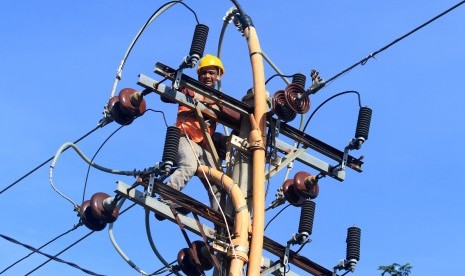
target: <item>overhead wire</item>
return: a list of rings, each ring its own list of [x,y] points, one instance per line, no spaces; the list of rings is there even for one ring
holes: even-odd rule
[[[47,262],[51,260],[54,260],[58,262],[63,263],[78,269],[88,274],[98,276],[103,276],[103,274],[98,274],[87,269],[85,269],[74,263],[62,260],[56,256],[52,256],[37,249],[31,246],[21,242],[8,236],[1,234],[0,233],[0,237],[11,242],[22,246],[30,250],[40,254],[49,258]],[[24,275],[29,275],[36,270],[42,266],[40,266],[35,269]]]
[[[83,224],[79,223],[75,225],[72,228],[57,236],[51,240],[47,242],[41,246],[36,249],[39,250],[40,250],[58,239],[62,237],[75,230]],[[0,275],[7,271],[13,267],[26,259],[35,253],[36,253],[36,251],[32,251],[32,252],[20,259],[19,259],[1,271],[0,270]]]
[[[97,155],[109,139],[115,134],[122,128],[126,125],[122,125],[119,127],[114,131],[104,140],[95,153],[90,161],[93,162]],[[88,166],[88,168],[86,174],[86,176],[84,185],[82,198],[82,202],[84,202],[86,191],[87,185],[91,167],[90,163]]]
[[[15,181],[2,190],[0,191],[0,195],[30,175],[36,171],[49,162],[55,157],[53,156],[51,157],[27,173]],[[72,143],[77,144],[82,140],[91,134],[98,129],[102,127],[102,125],[100,122],[96,127]]]
[[[199,22],[196,13],[188,6],[180,0],[178,1],[170,1],[166,3],[156,10],[141,28],[131,42],[121,61],[119,66],[117,70],[116,76],[114,81],[110,97],[114,97],[118,83],[122,78],[122,72],[125,64],[133,48],[140,37],[144,31],[157,17],[176,4],[180,3],[190,10],[194,15],[198,24]]]
[[[113,135],[117,133],[120,129],[124,127],[126,125],[122,125],[119,127],[106,138],[99,147],[95,153],[90,161],[93,162],[97,155],[103,147],[109,140]],[[155,113],[161,113],[166,127],[168,127],[168,126],[164,112],[162,111],[157,110],[153,109],[146,109],[139,117],[143,116],[147,111],[151,111]],[[84,201],[85,197],[86,190],[87,186],[90,169],[92,167],[89,163],[88,167],[83,191],[82,202]]]
[[[80,238],[76,241],[71,244],[61,251],[50,258],[49,256],[49,259],[33,269],[26,274],[24,275],[29,275],[33,272],[37,270],[52,260],[53,260],[60,255],[76,245],[97,231],[90,231],[85,235]],[[122,211],[120,212],[119,216],[120,216],[137,204],[134,203]]]
[[[347,91],[341,92],[334,95],[328,98],[320,104],[318,106],[312,113],[309,117],[303,129],[302,128],[302,132],[305,132],[306,128],[308,125],[310,121],[319,109],[326,104],[326,103],[335,98],[345,94],[353,93],[357,94],[359,107],[362,107],[361,102],[360,96],[359,92],[353,90],[349,90]]]
[[[147,208],[145,211],[145,221],[147,237],[152,250],[155,254],[157,257],[168,270],[176,275],[180,276],[179,273],[175,270],[173,268],[161,255],[156,246],[154,242],[152,237],[151,232],[149,217],[150,212]]]
[[[390,43],[376,51],[375,51],[367,56],[356,63],[350,66],[327,80],[326,81],[327,84],[333,81],[342,75],[346,73],[354,68],[359,65],[365,65],[368,60],[376,57],[374,56],[386,50],[392,46],[421,29],[448,13],[465,3],[465,0],[464,0],[455,5],[436,16],[424,23],[415,28],[409,32],[405,34],[394,40]]]
[[[287,204],[289,205],[284,206],[276,215],[271,218],[269,222],[268,222],[264,228],[264,230],[266,230],[270,223],[280,215],[284,210],[290,206],[291,206],[291,204]]]

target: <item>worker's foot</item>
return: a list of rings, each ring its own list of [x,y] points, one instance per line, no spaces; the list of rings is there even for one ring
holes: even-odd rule
[[[191,212],[187,209],[172,201],[173,200],[164,199],[160,197],[157,200],[169,206],[174,208],[177,212],[183,215],[186,215],[190,213]],[[155,217],[160,221],[164,220],[165,218],[160,215],[155,213]]]

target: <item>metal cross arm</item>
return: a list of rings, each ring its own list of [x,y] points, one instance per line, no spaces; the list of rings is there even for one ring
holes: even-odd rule
[[[199,102],[196,103],[192,98],[178,91],[143,74],[139,74],[139,78],[137,84],[156,93],[185,106],[195,111],[197,105],[203,115],[235,130],[238,126],[233,124],[229,119],[221,117],[221,111],[207,107],[203,103]],[[246,110],[245,110],[240,107],[236,107],[234,108],[230,108],[242,114],[248,114]],[[215,98],[211,98],[211,99],[215,100]]]
[[[220,91],[210,87],[206,86],[198,81],[188,76],[183,74],[181,77],[180,86],[185,87],[194,91],[199,94],[216,102],[219,106],[222,105],[227,107],[243,115],[247,115],[253,113],[253,107],[250,106]],[[158,62],[156,65],[154,72],[158,74],[173,81],[176,75],[176,70],[168,66]]]
[[[288,137],[302,144],[306,147],[310,148],[336,161],[341,162],[344,158],[344,152],[341,151],[311,136],[285,123],[281,122],[279,132]],[[362,172],[362,166],[363,162],[360,158],[356,158],[348,154],[347,158],[347,162],[346,166],[358,172]],[[271,117],[271,120],[274,120],[273,124],[276,125],[276,119]]]

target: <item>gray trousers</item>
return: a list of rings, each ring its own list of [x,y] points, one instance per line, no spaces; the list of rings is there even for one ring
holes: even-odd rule
[[[207,149],[192,141],[190,143],[185,136],[181,136],[177,156],[177,163],[178,167],[172,175],[167,183],[167,185],[179,191],[180,191],[185,187],[187,183],[195,174],[198,168],[197,157],[201,163],[207,166],[215,167],[212,155]],[[225,196],[221,197],[223,193],[219,187],[213,183],[210,182],[213,191],[213,195],[211,192],[207,182],[201,178],[202,182],[208,193],[211,208],[217,211],[219,208],[215,196],[223,208],[225,201]],[[192,149],[193,146],[194,152]]]

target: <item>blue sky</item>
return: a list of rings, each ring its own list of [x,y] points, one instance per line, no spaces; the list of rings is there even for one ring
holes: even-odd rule
[[[462,198],[465,180],[463,173],[465,145],[463,95],[465,63],[465,7],[462,6],[377,55],[363,66],[358,66],[311,97],[311,112],[328,97],[343,91],[354,90],[360,92],[362,104],[374,109],[369,138],[360,151],[350,152],[355,156],[365,156],[362,174],[347,169],[345,182],[327,178],[321,179],[311,242],[300,253],[330,270],[345,256],[345,239],[348,226],[356,225],[362,229],[361,256],[354,275],[379,275],[378,265],[411,262],[414,275],[438,276],[456,274],[463,260],[465,247],[463,215],[465,204]],[[154,1],[5,1],[0,4],[0,59],[2,67],[0,77],[3,99],[0,103],[1,119],[0,155],[2,159],[0,190],[6,187],[53,155],[63,143],[75,140],[95,127],[109,98],[117,68],[127,48],[139,29],[164,2]],[[374,4],[369,1],[241,1],[242,6],[254,21],[262,49],[285,74],[304,73],[308,76],[311,69],[317,69],[324,80],[331,77],[457,3],[453,1],[391,1]],[[49,183],[49,163],[0,195],[0,233],[37,247],[72,228],[78,219],[72,205],[54,192]],[[142,35],[126,63],[117,91],[127,87],[138,89],[137,76],[141,73],[160,80],[153,72],[154,64],[159,61],[176,68],[188,53],[196,21],[183,5],[176,5],[153,22]],[[148,167],[161,160],[165,129],[161,114],[150,112],[113,135],[94,160],[105,167],[127,170]],[[307,128],[307,133],[341,150],[354,135],[358,109],[357,97],[351,94],[335,98],[318,111]],[[60,256],[85,268],[105,275],[138,275],[116,252],[105,230],[93,234]],[[162,266],[150,249],[145,232],[143,208],[136,206],[118,219],[114,226],[116,237],[121,248],[143,271],[152,272]],[[222,59],[227,71],[222,82],[223,90],[239,100],[253,84],[245,39],[230,25],[223,40]],[[61,155],[53,174],[53,182],[63,193],[77,202],[82,201],[87,165],[73,150]],[[216,53],[223,16],[232,5],[231,1],[185,1],[210,28],[205,53]],[[174,260],[179,249],[186,247],[181,232],[172,223],[152,221],[153,239],[166,259]],[[299,210],[290,206],[271,225],[265,234],[284,245],[298,229]],[[85,199],[97,192],[113,193],[117,179],[131,184],[134,178],[108,174],[92,169],[89,175]],[[77,144],[87,156],[93,156],[100,145],[119,127],[113,122]],[[0,271],[29,253],[26,249],[0,238]],[[85,227],[81,227],[44,248],[44,252],[54,255],[89,232]],[[83,275],[81,271],[69,266],[51,261],[32,275]],[[174,124],[177,106],[165,104],[153,93],[147,97],[147,107],[163,111],[169,124]],[[35,254],[7,271],[4,275],[24,275],[47,259]],[[206,193],[198,180],[194,178],[183,192],[207,203]],[[271,182],[266,204],[270,204],[285,174],[277,174]],[[267,90],[272,93],[286,86],[282,80],[275,78],[268,83]],[[299,171],[316,172],[296,162],[290,176]],[[278,212],[278,208],[266,213],[266,222]],[[275,73],[270,66],[265,65],[266,78]],[[299,269],[292,267],[295,272],[304,275]],[[194,69],[186,74],[195,76]]]

